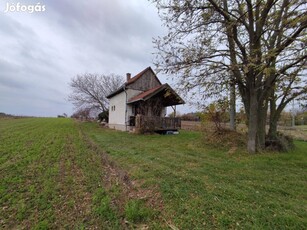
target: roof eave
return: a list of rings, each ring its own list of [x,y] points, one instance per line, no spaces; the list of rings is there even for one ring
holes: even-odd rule
[[[122,92],[125,90],[126,84],[123,85],[115,91],[105,97],[108,99],[109,99]]]

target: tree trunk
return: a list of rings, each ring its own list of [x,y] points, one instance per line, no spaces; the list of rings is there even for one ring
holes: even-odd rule
[[[271,139],[276,139],[277,133],[277,124],[280,118],[282,112],[287,104],[288,103],[284,103],[284,102],[276,108],[276,99],[272,99],[270,102],[270,121],[269,126],[268,137]]]
[[[249,108],[248,127],[248,140],[247,149],[250,154],[253,154],[257,152],[257,141],[258,121],[258,105],[257,94],[254,89],[253,91],[250,92],[250,104]]]
[[[268,106],[268,102],[266,100],[264,103],[258,102],[259,103],[258,114],[258,122],[257,139],[257,146],[258,146],[260,150],[265,148],[266,129],[266,123]],[[260,105],[263,104],[263,106]]]
[[[275,139],[277,135],[277,122],[279,119],[278,112],[276,106],[276,98],[274,93],[276,92],[272,91],[271,93],[270,102],[270,113],[268,137],[270,139]]]
[[[230,129],[232,130],[236,130],[236,99],[235,84],[232,82],[230,85]]]
[[[275,115],[274,117],[270,117],[270,122],[268,134],[268,138],[271,139],[275,139],[277,135],[277,123],[278,119],[275,118]]]

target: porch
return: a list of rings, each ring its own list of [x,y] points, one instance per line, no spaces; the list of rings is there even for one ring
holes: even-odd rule
[[[129,123],[129,127],[134,127],[135,131],[139,133],[152,132],[161,133],[159,134],[164,134],[168,132],[177,132],[181,127],[181,119],[179,118],[164,117],[154,116],[146,116],[138,114],[137,116],[130,116]]]

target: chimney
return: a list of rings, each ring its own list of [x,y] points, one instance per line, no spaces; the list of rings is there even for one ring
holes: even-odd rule
[[[127,83],[131,78],[131,73],[127,73],[126,75],[127,79]]]

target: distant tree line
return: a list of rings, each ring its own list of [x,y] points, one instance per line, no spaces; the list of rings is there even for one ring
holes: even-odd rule
[[[17,115],[7,114],[3,112],[0,112],[0,118],[24,118],[33,117],[31,116],[25,116]]]
[[[219,123],[230,123],[229,106],[224,108],[215,103],[212,103],[202,111],[198,112],[185,113],[183,114],[177,113],[176,116],[180,118],[184,121],[203,121],[205,118],[207,121]],[[294,117],[295,125],[298,126],[303,125],[307,125],[307,109],[299,109],[295,111]],[[280,118],[277,124],[281,126],[292,126],[293,112],[289,111],[284,111],[280,114]],[[236,124],[247,124],[247,117],[245,113],[244,108],[241,108],[236,114]],[[169,113],[169,117],[174,117],[173,113]],[[267,119],[266,122],[267,126],[269,123],[269,119]]]

